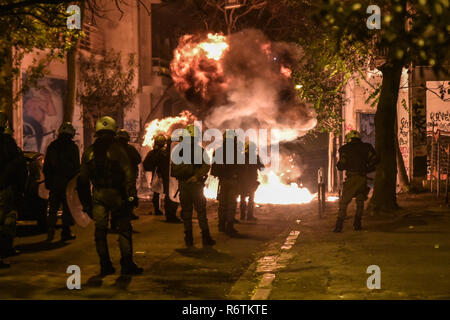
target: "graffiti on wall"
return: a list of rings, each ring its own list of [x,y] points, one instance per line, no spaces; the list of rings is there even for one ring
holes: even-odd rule
[[[450,131],[450,88],[447,81],[427,81],[426,85],[428,90],[426,94],[426,111],[427,115],[426,119],[427,123],[427,131],[435,130],[438,129],[446,131]]]
[[[66,93],[66,80],[63,80],[49,77],[45,77],[38,81],[37,88],[32,88],[23,95],[23,128],[24,150],[45,153],[47,146],[57,135],[58,128],[62,122],[63,116],[63,106]]]

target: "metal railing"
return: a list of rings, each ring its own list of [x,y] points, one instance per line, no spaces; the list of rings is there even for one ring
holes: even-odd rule
[[[449,200],[449,179],[450,157],[450,132],[438,129],[434,132],[430,132],[431,138],[430,170],[430,189],[432,193],[436,192],[436,197],[439,199],[443,193],[447,204]]]

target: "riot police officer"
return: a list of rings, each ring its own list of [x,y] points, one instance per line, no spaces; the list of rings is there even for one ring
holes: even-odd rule
[[[130,136],[128,132],[124,129],[122,129],[118,131],[117,135],[117,139],[119,143],[123,146],[127,153],[131,162],[132,167],[133,167],[135,179],[135,183],[136,183],[139,173],[139,165],[142,161],[141,157],[139,153],[135,147],[129,143],[130,141]],[[139,217],[134,214],[133,210],[133,206],[130,206],[129,210],[130,214],[132,220],[137,220]]]
[[[216,242],[211,237],[208,224],[206,208],[206,199],[203,193],[204,186],[208,173],[210,169],[209,160],[205,151],[199,144],[198,139],[200,134],[194,125],[188,125],[185,129],[185,134],[181,143],[185,148],[190,150],[191,157],[186,161],[183,160],[180,164],[173,163],[172,168],[172,174],[179,182],[179,194],[185,233],[185,242],[187,247],[193,247],[193,232],[192,223],[193,207],[196,211],[198,216],[199,225],[202,233],[202,238],[203,246],[213,246]],[[200,163],[195,163],[196,153],[201,155]],[[182,148],[180,155],[182,156],[184,150]]]
[[[264,169],[264,165],[261,160],[256,151],[256,144],[249,142],[245,142],[245,163],[243,166],[240,182],[240,219],[242,220],[246,219],[250,221],[258,220],[254,216],[254,201],[255,193],[259,185],[258,178],[258,170]],[[248,203],[246,202],[248,197]]]
[[[170,194],[169,185],[170,181],[169,177],[170,165],[170,144],[167,143],[167,138],[162,134],[158,134],[155,138],[153,149],[149,151],[143,162],[144,170],[152,172],[152,180],[157,176],[162,180],[165,198],[164,199],[164,206],[166,218],[166,221],[170,223],[178,223],[182,221],[176,217],[176,215],[178,204],[170,199]]]
[[[238,148],[238,142],[234,130],[226,129],[223,136],[224,137],[222,146],[215,151],[214,156],[216,160],[212,165],[211,174],[219,178],[219,191],[218,195],[219,205],[218,211],[219,221],[219,232],[224,232],[229,235],[233,235],[237,234],[237,230],[234,227],[237,202],[240,187],[239,180],[241,178],[242,166],[238,164],[238,153],[242,151],[242,148]],[[218,163],[218,160],[221,160],[222,163]],[[216,159],[221,157],[222,159]]]
[[[360,133],[356,130],[351,130],[346,136],[347,143],[342,146],[339,150],[339,160],[337,164],[337,169],[341,171],[346,170],[346,178],[343,185],[343,189],[341,197],[339,201],[339,212],[334,232],[341,232],[343,227],[343,223],[346,216],[347,206],[351,202],[352,198],[356,198],[356,205],[357,207],[353,225],[355,230],[362,230],[361,221],[364,209],[364,201],[367,200],[369,189],[367,185],[367,174],[371,172],[375,171],[378,160],[376,153],[372,145],[361,141]]]
[[[67,204],[66,193],[66,189],[67,185],[72,178],[78,174],[80,167],[80,157],[79,148],[73,140],[76,132],[74,126],[69,122],[65,122],[59,127],[57,139],[50,143],[47,149],[44,162],[43,171],[45,178],[45,182],[46,188],[50,190],[49,199],[49,208],[47,220],[48,231],[47,232],[47,241],[52,241],[54,237],[57,220],[57,212],[62,205],[62,224],[61,241],[74,240],[75,236],[71,234],[70,226],[74,223]]]
[[[13,247],[13,241],[16,229],[17,209],[17,192],[23,192],[26,176],[26,166],[23,154],[10,134],[4,134],[8,126],[7,115],[0,111],[0,268],[8,268],[9,264],[5,263],[3,259],[11,255],[11,252],[15,251]]]
[[[85,212],[92,216],[95,222],[95,240],[97,252],[99,256],[102,276],[113,274],[115,270],[111,262],[107,242],[108,214],[114,215],[117,220],[121,258],[121,274],[139,274],[144,271],[134,263],[132,245],[132,228],[129,213],[127,207],[131,202],[136,208],[138,203],[134,171],[126,152],[119,144],[115,138],[117,129],[115,120],[110,117],[106,116],[99,119],[96,124],[96,139],[93,145],[89,146],[83,154],[80,173],[78,181],[78,192]],[[92,196],[90,189],[90,182],[93,186]]]

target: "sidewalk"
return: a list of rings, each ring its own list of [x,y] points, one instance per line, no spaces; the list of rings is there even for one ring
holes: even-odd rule
[[[352,225],[355,208],[354,202],[348,209],[349,218],[345,223],[343,233],[339,234],[331,232],[336,218],[337,203],[328,204],[326,215],[323,219],[312,216],[303,220],[299,226],[300,234],[292,251],[293,256],[288,265],[277,272],[269,299],[450,299],[450,209],[441,205],[443,201],[437,202],[429,193],[419,195],[399,195],[399,205],[403,208],[397,216],[378,218],[365,216],[363,220],[364,231],[353,231]],[[378,265],[381,270],[381,290],[368,290],[366,283],[369,276],[366,272],[369,265]]]

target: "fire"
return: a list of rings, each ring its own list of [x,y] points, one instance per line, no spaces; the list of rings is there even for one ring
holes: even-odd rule
[[[184,126],[193,121],[194,117],[189,111],[182,111],[179,116],[175,117],[169,117],[162,119],[156,119],[152,121],[147,125],[143,145],[152,148],[154,143],[154,139],[156,135],[161,134],[170,135],[173,130],[175,126]]]
[[[292,183],[289,185],[283,183],[280,178],[272,171],[265,173],[260,173],[259,178],[260,184],[255,194],[255,203],[260,204],[301,204],[310,203],[316,196],[316,194],[311,194],[307,188],[299,187],[296,183]],[[219,181],[216,177],[209,176],[205,184],[204,193],[205,197],[211,199],[216,199],[217,195]]]
[[[191,80],[197,91],[201,93],[203,97],[206,97],[208,86],[212,85],[217,82],[221,83],[221,79],[223,76],[222,58],[229,47],[226,37],[220,34],[216,34],[208,33],[205,39],[192,35],[186,35],[180,38],[179,46],[174,50],[174,58],[171,64],[172,77],[177,88],[183,91],[189,89],[192,85]]]

